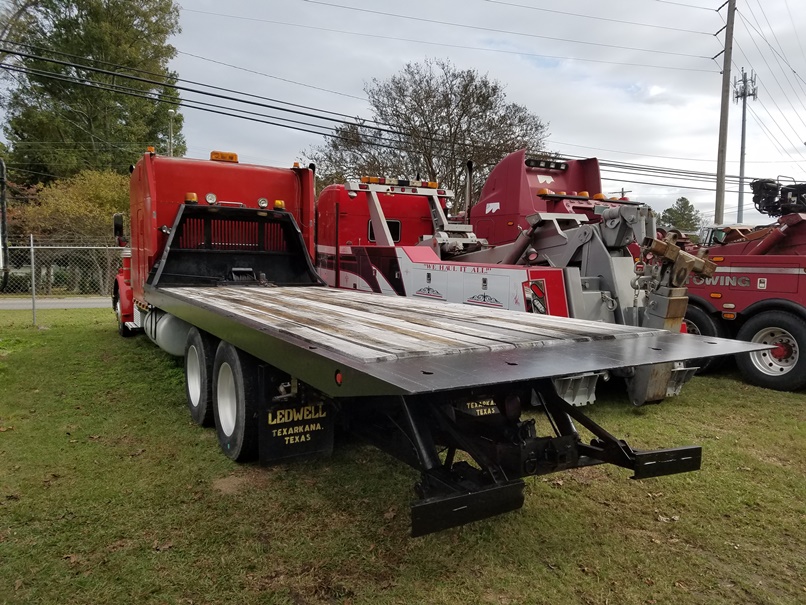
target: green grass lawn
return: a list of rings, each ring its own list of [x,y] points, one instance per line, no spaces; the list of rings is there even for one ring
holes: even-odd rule
[[[232,463],[218,452],[214,432],[193,425],[185,408],[182,367],[143,337],[123,339],[117,335],[111,310],[45,311],[39,313],[40,328],[31,328],[29,311],[0,311],[0,603],[142,604],[151,603],[327,604],[332,603],[580,604],[670,604],[806,603],[806,400],[803,394],[784,394],[745,386],[734,375],[694,379],[677,399],[634,410],[613,387],[588,411],[595,420],[637,448],[698,444],[704,447],[703,471],[633,482],[626,470],[603,465],[527,480],[526,504],[520,511],[418,539],[407,538],[408,508],[416,473],[378,451],[357,442],[341,443],[330,460],[267,468]]]

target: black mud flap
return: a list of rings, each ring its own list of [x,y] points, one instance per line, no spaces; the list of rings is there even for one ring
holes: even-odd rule
[[[432,497],[414,502],[411,506],[411,537],[417,537],[436,532],[518,509],[522,507],[524,502],[524,481],[516,480],[501,485],[497,485],[470,492],[453,495]]]
[[[316,456],[327,456],[332,453],[335,427],[333,407],[326,403],[314,401],[304,405],[269,402],[261,405],[259,417],[259,458],[261,464],[271,464],[294,458],[304,458]]]
[[[641,479],[699,470],[701,468],[702,450],[701,446],[688,446],[675,448],[646,451],[635,451],[634,474],[632,479]]]

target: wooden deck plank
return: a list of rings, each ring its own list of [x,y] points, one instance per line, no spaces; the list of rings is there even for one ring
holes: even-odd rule
[[[658,332],[654,330],[501,310],[490,311],[465,305],[450,304],[319,287],[300,288],[296,287],[265,288],[255,287],[193,287],[189,288],[166,288],[168,292],[215,307],[222,312],[244,317],[268,330],[297,339],[313,347],[320,347],[341,353],[365,362],[421,357],[430,357],[482,351],[499,351],[549,346],[570,341],[587,341],[638,337]]]

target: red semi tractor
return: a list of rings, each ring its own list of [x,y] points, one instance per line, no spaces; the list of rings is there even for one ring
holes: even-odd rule
[[[371,177],[325,188],[317,203],[316,264],[321,277],[331,286],[467,305],[487,309],[507,309],[620,324],[680,330],[686,306],[685,280],[691,272],[709,273],[714,265],[655,238],[655,218],[648,206],[623,199],[608,199],[600,193],[601,186],[597,159],[564,161],[528,158],[523,150],[506,156],[492,171],[483,188],[480,201],[471,210],[470,225],[447,219],[447,204],[453,194],[430,183]],[[679,364],[652,368],[620,368],[612,373],[626,378],[630,402],[637,405],[675,395],[694,372],[694,367]],[[571,402],[580,405],[593,402],[597,376],[579,376],[558,386]]]
[[[523,505],[524,477],[606,462],[631,469],[637,478],[697,470],[702,452],[698,446],[640,452],[613,436],[556,393],[555,377],[649,364],[666,364],[693,357],[712,341],[724,355],[764,346],[672,333],[665,330],[499,310],[491,315],[487,309],[399,297],[387,297],[326,287],[312,266],[314,189],[312,168],[272,168],[239,164],[234,154],[214,153],[210,161],[161,157],[149,152],[131,170],[130,244],[123,252],[124,265],[115,282],[113,304],[123,337],[143,331],[165,351],[184,358],[186,400],[193,420],[202,425],[214,424],[221,451],[232,460],[271,463],[331,453],[336,425],[354,432],[421,472],[412,511],[412,535],[420,535],[516,509]],[[541,415],[521,415],[536,401]],[[123,239],[123,219],[115,220],[116,235]],[[577,426],[591,434],[584,439]]]
[[[774,180],[764,179],[751,182],[754,203],[759,212],[778,218],[774,224],[752,230],[731,228],[710,228],[702,243],[716,267],[715,275],[709,277],[693,276],[689,279],[689,306],[685,315],[689,332],[703,335],[732,338],[771,345],[776,348],[738,356],[736,360],[743,377],[753,384],[777,390],[792,391],[806,387],[806,357],[800,354],[806,347],[806,183],[783,184]],[[716,369],[723,358],[701,360],[701,366],[709,370]]]

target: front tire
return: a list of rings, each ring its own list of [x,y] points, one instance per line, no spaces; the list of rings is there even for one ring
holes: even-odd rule
[[[214,361],[212,390],[215,426],[220,447],[226,456],[235,461],[244,462],[255,459],[257,453],[258,439],[258,393],[257,360],[226,342],[222,341],[217,348]]]
[[[800,352],[806,344],[806,322],[796,315],[783,311],[767,311],[750,318],[738,332],[737,339],[747,341],[775,345],[775,349],[736,355],[737,364],[742,374],[751,384],[780,391],[793,391],[801,389],[806,385],[806,363]]]
[[[193,421],[200,426],[213,426],[214,422],[212,387],[213,366],[218,340],[206,333],[199,331],[196,327],[192,327],[189,331],[185,347],[184,362],[187,404]]]
[[[702,336],[723,338],[727,336],[725,329],[717,319],[699,307],[689,304],[686,311],[684,319],[688,333]],[[726,361],[726,356],[720,356],[718,357],[709,357],[693,359],[688,361],[686,365],[693,366],[698,366],[697,375],[713,372],[723,367]]]
[[[119,298],[114,299],[114,308],[117,320],[118,326],[118,332],[120,336],[125,337],[130,337],[134,335],[134,331],[126,325],[122,318],[121,303]]]

